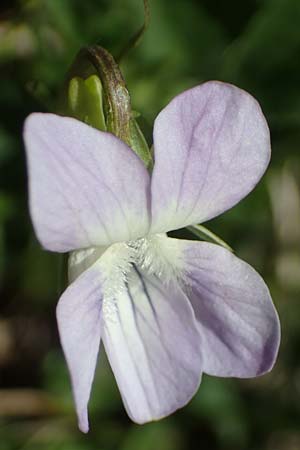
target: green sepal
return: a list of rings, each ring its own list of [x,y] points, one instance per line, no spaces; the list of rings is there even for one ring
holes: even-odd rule
[[[152,170],[153,166],[153,162],[151,153],[145,138],[136,120],[133,117],[130,121],[130,146],[135,153],[141,158],[145,165],[148,170]]]
[[[231,252],[235,251],[223,240],[215,234],[202,225],[192,225],[186,227],[189,231],[202,240],[209,241],[213,243],[217,244],[225,248]]]
[[[140,117],[141,115],[138,111],[134,110],[132,110],[131,113],[131,117],[134,119],[136,119]]]
[[[68,113],[72,116],[88,124],[89,125],[102,131],[106,131],[106,126],[103,108],[103,90],[101,81],[97,75],[92,75],[85,80],[79,77],[75,77],[70,80],[68,88]]]

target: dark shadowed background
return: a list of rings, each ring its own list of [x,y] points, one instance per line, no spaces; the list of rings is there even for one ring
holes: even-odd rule
[[[140,46],[129,54],[121,66],[132,96],[133,108],[142,113],[141,124],[150,142],[153,120],[162,107],[175,95],[185,89],[209,79],[217,79],[231,82],[249,91],[259,100],[270,125],[273,145],[273,157],[266,176],[252,194],[232,210],[209,223],[208,227],[222,237],[234,248],[237,255],[251,264],[263,275],[269,286],[281,318],[282,341],[279,359],[271,374],[252,380],[220,379],[205,376],[198,394],[188,406],[165,420],[142,426],[135,425],[126,416],[113,377],[102,352],[100,358],[90,406],[91,432],[84,436],[77,429],[66,367],[58,339],[55,318],[55,308],[59,290],[60,257],[42,250],[34,237],[28,213],[25,161],[21,135],[24,118],[33,111],[44,111],[51,106],[68,67],[80,47],[98,41],[116,56],[143,20],[142,0],[2,0],[0,8],[0,266],[0,450],[197,450],[300,450],[300,120],[300,0],[151,0],[151,25]]]

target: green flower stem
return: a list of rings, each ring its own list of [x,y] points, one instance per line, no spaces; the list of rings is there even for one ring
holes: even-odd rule
[[[147,0],[143,0],[144,6],[144,22],[142,26],[132,37],[128,43],[122,50],[119,55],[117,59],[117,60],[119,64],[129,52],[132,49],[138,46],[144,34],[148,28],[150,23],[150,10],[149,1]]]

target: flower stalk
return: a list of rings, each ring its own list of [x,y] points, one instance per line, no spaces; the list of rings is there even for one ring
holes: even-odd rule
[[[144,6],[144,22],[140,29],[132,36],[127,45],[123,48],[118,57],[117,60],[120,63],[129,52],[132,49],[138,46],[143,36],[147,30],[150,24],[150,10],[149,1],[147,0],[143,0]]]

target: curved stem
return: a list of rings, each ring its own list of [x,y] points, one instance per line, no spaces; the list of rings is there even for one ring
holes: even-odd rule
[[[134,48],[140,43],[141,39],[148,28],[150,23],[150,11],[149,2],[148,0],[144,0],[144,22],[142,26],[132,37],[129,41],[127,45],[123,48],[119,55],[117,59],[117,60],[119,64],[123,58],[128,54],[130,50]]]

